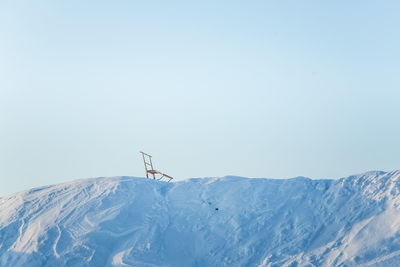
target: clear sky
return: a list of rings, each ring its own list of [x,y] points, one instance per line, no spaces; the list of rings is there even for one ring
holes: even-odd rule
[[[287,178],[301,175],[313,178],[336,178],[375,169],[386,170],[400,169],[400,26],[400,1],[167,1],[55,1],[1,0],[0,5],[0,195],[34,187],[88,177],[129,175],[144,176],[139,150],[153,154],[155,167],[179,179],[195,177],[235,175],[253,177]]]

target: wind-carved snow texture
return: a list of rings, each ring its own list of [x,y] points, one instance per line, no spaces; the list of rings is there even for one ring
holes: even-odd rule
[[[270,179],[251,179],[236,177],[192,179],[170,183],[141,178],[123,177],[89,179],[39,188],[11,195],[0,199],[0,266],[7,266],[400,266],[400,171],[390,173],[372,172],[337,180],[313,180],[301,177],[286,180]]]

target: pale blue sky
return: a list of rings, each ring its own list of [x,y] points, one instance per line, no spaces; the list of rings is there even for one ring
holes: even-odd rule
[[[144,176],[139,150],[153,154],[156,167],[177,178],[231,175],[284,178],[302,175],[314,178],[334,178],[375,169],[384,170],[399,169],[400,133],[400,34],[400,1],[142,1],[40,1],[2,0],[0,7],[0,195],[38,186],[88,177],[125,175]]]

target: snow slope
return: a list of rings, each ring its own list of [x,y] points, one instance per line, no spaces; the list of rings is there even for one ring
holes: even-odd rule
[[[20,192],[0,199],[0,266],[358,266],[400,266],[400,171],[390,172],[372,172],[335,180],[313,180],[302,177],[284,180],[272,179],[250,179],[238,177],[191,179],[179,182],[169,183],[140,178],[122,177],[87,179]]]

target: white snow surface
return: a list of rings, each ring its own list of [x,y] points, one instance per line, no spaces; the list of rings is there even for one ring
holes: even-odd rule
[[[388,172],[375,171],[336,180],[314,180],[302,177],[290,179],[252,179],[239,177],[201,178],[169,183],[142,178],[119,177],[87,179],[33,189],[0,198],[0,266],[400,266],[400,171]]]

